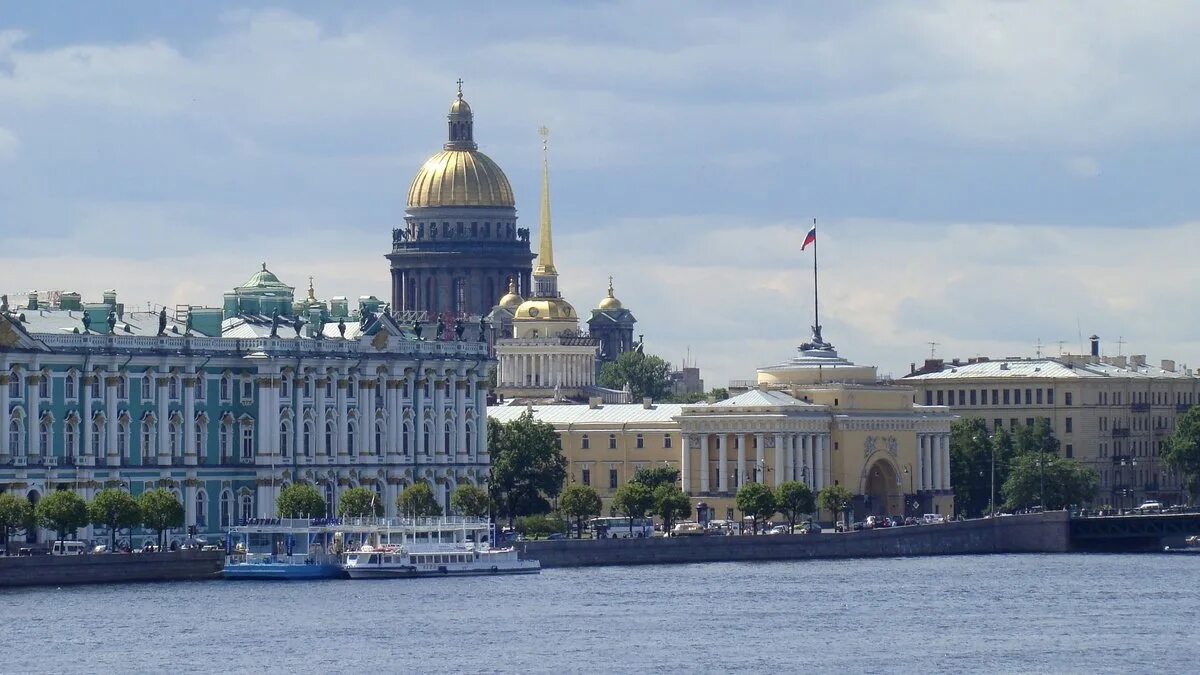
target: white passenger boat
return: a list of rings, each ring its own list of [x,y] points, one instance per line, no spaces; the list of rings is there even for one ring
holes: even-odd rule
[[[494,541],[491,523],[485,519],[459,518],[436,518],[399,519],[391,522],[389,527],[366,531],[359,547],[350,549],[344,554],[343,572],[352,579],[519,574],[535,574],[541,571],[538,560],[522,560],[513,548],[492,548],[490,542]]]

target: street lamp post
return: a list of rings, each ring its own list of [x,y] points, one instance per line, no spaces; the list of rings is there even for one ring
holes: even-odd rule
[[[913,501],[915,504],[915,493],[913,489],[913,478],[912,465],[910,464],[906,464],[903,470],[903,473],[908,476],[909,480],[910,488],[909,495],[913,497]],[[907,506],[910,502],[906,499],[905,502]]]

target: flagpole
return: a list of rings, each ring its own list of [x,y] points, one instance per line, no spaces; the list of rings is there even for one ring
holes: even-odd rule
[[[820,334],[819,311],[818,277],[817,248],[818,242],[815,236],[813,242],[814,251],[813,256],[814,294],[814,325],[813,327],[815,342],[823,342]],[[814,231],[816,227],[816,218],[813,219]]]

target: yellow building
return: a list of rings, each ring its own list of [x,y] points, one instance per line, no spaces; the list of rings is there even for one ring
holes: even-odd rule
[[[1200,376],[1168,359],[1151,365],[1143,355],[1101,357],[1098,338],[1093,338],[1092,355],[1065,355],[1051,358],[990,360],[986,358],[946,361],[932,359],[901,381],[915,389],[915,400],[949,407],[960,416],[985,420],[989,429],[1015,429],[1045,417],[1061,444],[1060,453],[1094,468],[1101,478],[1096,503],[1132,507],[1149,498],[1179,504],[1187,498],[1178,475],[1168,469],[1160,459],[1165,440],[1174,432],[1177,417],[1200,400]]]

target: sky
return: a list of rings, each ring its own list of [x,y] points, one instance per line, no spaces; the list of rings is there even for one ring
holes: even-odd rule
[[[391,229],[402,222],[408,185],[422,162],[445,142],[445,115],[459,77],[475,114],[476,140],[511,178],[523,226],[537,228],[541,124],[549,127],[555,243],[561,290],[584,316],[604,296],[608,275],[651,351],[678,365],[689,353],[711,387],[754,376],[754,368],[789,360],[812,324],[812,252],[799,247],[814,218],[818,219],[823,333],[842,355],[899,377],[926,357],[1029,356],[1076,351],[1096,332],[1106,354],[1135,353],[1200,367],[1198,171],[1200,74],[1194,52],[1200,6],[1190,2],[1075,2],[779,3],[664,2],[398,4],[381,2],[31,3],[0,0],[0,290],[18,298],[29,289],[78,290],[87,301],[112,287],[126,303],[219,305],[222,293],[243,282],[264,262],[285,281],[302,288],[313,275],[318,296],[387,295]]]

